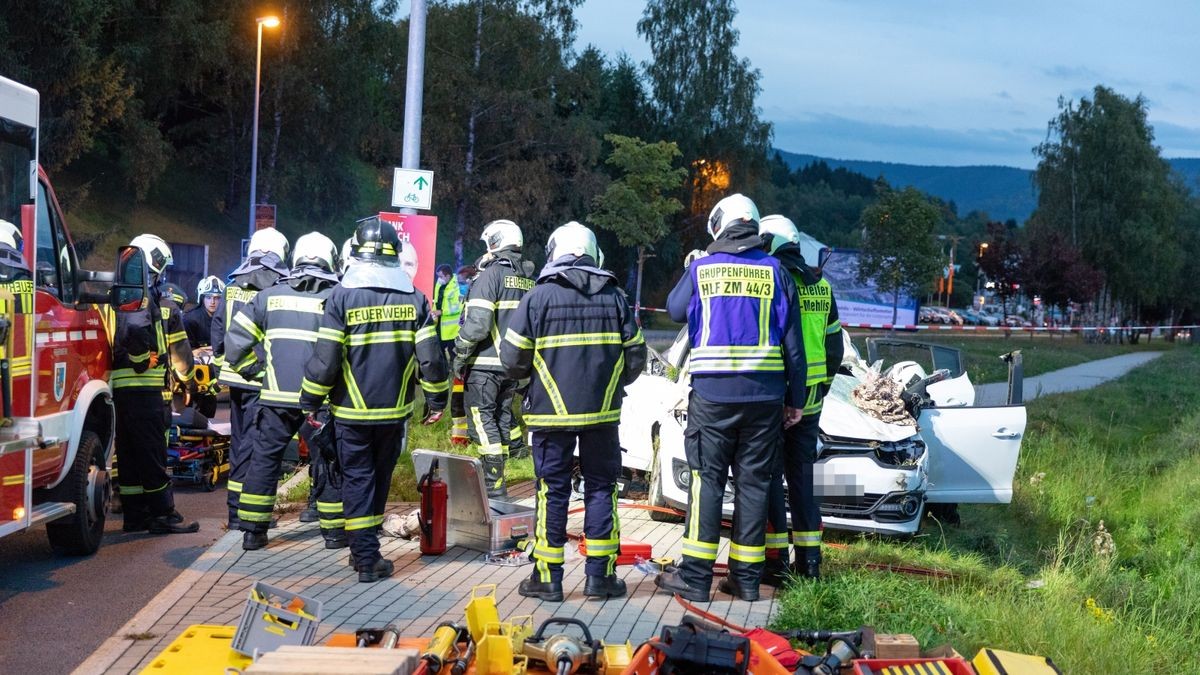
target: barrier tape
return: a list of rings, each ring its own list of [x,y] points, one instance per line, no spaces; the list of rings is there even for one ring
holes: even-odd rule
[[[842,327],[849,328],[887,330],[903,330],[918,331],[923,330],[979,332],[987,331],[996,332],[1008,331],[1043,332],[1057,332],[1106,331],[1112,332],[1129,331],[1148,331],[1159,330],[1165,332],[1200,328],[1200,324],[1167,326],[1047,326],[1040,327],[1030,326],[996,326],[921,324],[851,323],[841,322]],[[661,308],[641,307],[634,310],[639,311],[665,313],[669,310]]]

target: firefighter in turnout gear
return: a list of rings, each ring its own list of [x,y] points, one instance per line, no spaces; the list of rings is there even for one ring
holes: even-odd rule
[[[720,583],[720,590],[747,601],[756,600],[764,562],[768,488],[775,470],[780,436],[785,424],[798,422],[804,399],[804,355],[799,323],[793,317],[796,295],[794,283],[778,262],[761,249],[757,207],[747,198],[737,193],[718,202],[709,216],[708,231],[714,240],[704,256],[693,261],[667,300],[671,319],[688,324],[691,347],[689,362],[692,384],[684,446],[691,475],[689,501],[680,566],[656,577],[657,586],[693,601],[708,601],[720,536],[723,498],[730,467],[736,482],[735,503],[729,558],[729,576]]]
[[[211,346],[211,329],[213,320],[225,291],[225,285],[217,276],[208,276],[200,281],[197,286],[197,305],[183,315],[183,319],[190,345],[195,349]]]
[[[814,464],[817,458],[820,414],[824,398],[842,360],[844,349],[836,302],[829,282],[823,278],[817,265],[819,260],[806,261],[799,246],[800,234],[793,222],[784,216],[772,215],[763,218],[759,226],[765,247],[792,277],[798,291],[798,319],[802,331],[806,361],[806,398],[801,421],[785,431],[781,455],[782,473],[777,471],[772,483],[768,516],[773,532],[768,534],[768,559],[764,576],[764,583],[779,586],[789,566],[787,558],[789,506],[791,515],[791,542],[795,550],[795,562],[789,568],[798,576],[818,579],[821,556],[821,521],[818,497],[814,488]],[[784,476],[788,487],[786,501],[783,486]]]
[[[535,287],[525,296],[511,318],[500,352],[507,374],[516,380],[533,377],[522,410],[532,433],[533,458],[537,481],[536,523],[531,554],[536,563],[532,576],[520,582],[519,594],[555,603],[563,600],[562,580],[568,508],[574,451],[578,446],[585,493],[585,543],[587,551],[585,596],[605,598],[625,595],[625,583],[614,574],[620,533],[617,510],[617,480],[621,471],[621,452],[617,431],[624,388],[640,375],[646,356],[645,342],[634,315],[613,274],[598,267],[602,258],[593,232],[575,221],[555,229],[547,244],[547,264],[540,274]]]
[[[230,530],[240,529],[237,515],[253,430],[252,408],[256,404],[262,384],[258,376],[266,362],[265,351],[261,344],[255,347],[259,372],[249,371],[253,377],[248,378],[227,365],[225,357],[225,336],[238,312],[262,290],[274,286],[277,281],[290,273],[286,265],[288,246],[286,238],[274,228],[265,228],[254,233],[248,245],[249,255],[231,275],[222,300],[212,319],[211,336],[214,350],[213,363],[219,370],[218,382],[229,388],[231,435],[229,458],[230,469],[227,486],[228,524]]]
[[[512,314],[524,296],[533,286],[534,264],[522,258],[523,234],[516,224],[507,220],[496,220],[485,226],[481,236],[487,247],[487,252],[477,264],[479,271],[470,288],[460,331],[455,343],[454,374],[464,380],[464,396],[470,440],[477,444],[483,465],[488,497],[505,497],[507,486],[504,479],[504,467],[513,428],[518,425],[511,407],[519,383],[506,375],[498,353],[498,347]]]
[[[258,400],[251,413],[255,432],[251,437],[237,513],[245,550],[256,550],[267,546],[267,531],[273,510],[285,449],[306,420],[300,404],[301,383],[305,366],[317,341],[326,299],[338,283],[335,244],[324,235],[314,232],[298,238],[293,251],[291,273],[277,284],[260,292],[236,314],[225,338],[227,367],[251,377],[259,366],[255,349],[261,344],[266,352],[266,367]],[[342,548],[346,546],[340,499],[326,500],[318,496],[318,509],[326,548]]]
[[[451,358],[454,343],[459,331],[459,323],[462,311],[459,289],[450,266],[443,263],[437,267],[433,303],[432,316],[437,320],[439,339],[444,354]],[[434,424],[442,418],[444,410],[426,406],[426,415],[421,424],[427,425]]]
[[[314,353],[305,367],[300,400],[303,411],[312,414],[328,397],[342,474],[342,496],[345,523],[352,559],[360,582],[373,582],[391,575],[393,564],[380,556],[377,530],[381,527],[393,470],[404,447],[407,422],[414,409],[415,383],[419,379],[429,405],[435,408],[445,407],[448,388],[446,363],[425,296],[414,289],[412,280],[398,265],[399,240],[393,227],[374,216],[359,223],[351,253],[355,260],[327,300]]]
[[[116,442],[120,455],[121,475],[120,486],[125,532],[149,531],[154,534],[188,533],[199,531],[198,522],[187,523],[175,509],[170,476],[166,469],[167,437],[170,415],[166,388],[168,367],[180,381],[187,382],[192,376],[193,360],[178,306],[152,290],[144,300],[142,311],[118,313],[114,338],[111,382],[116,416]],[[156,287],[163,272],[172,262],[171,250],[164,240],[154,235],[144,234],[133,239],[130,244],[142,252],[148,272],[150,289]]]

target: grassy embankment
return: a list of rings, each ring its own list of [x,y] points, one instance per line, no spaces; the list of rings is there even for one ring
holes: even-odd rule
[[[846,549],[827,549],[826,579],[819,584],[799,583],[783,593],[776,626],[845,629],[866,623],[886,632],[912,632],[925,647],[949,642],[967,656],[986,646],[1051,656],[1066,673],[1200,672],[1200,546],[1195,534],[1200,528],[1200,378],[1200,349],[1179,347],[1121,379],[1086,392],[1045,397],[1029,404],[1030,417],[1011,506],[961,506],[962,525],[948,526],[927,518],[921,534],[908,543],[832,534],[829,539],[849,544]],[[947,571],[953,578],[935,579],[862,569],[864,562],[913,564]]]

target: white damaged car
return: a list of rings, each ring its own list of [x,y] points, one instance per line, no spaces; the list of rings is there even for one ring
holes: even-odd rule
[[[975,406],[975,395],[958,350],[940,345],[885,338],[868,338],[868,361],[863,361],[843,331],[847,350],[841,371],[834,379],[822,413],[819,455],[813,475],[825,527],[903,536],[916,533],[927,509],[937,509],[948,516],[955,517],[954,504],[1011,502],[1013,480],[1026,424],[1026,411],[1021,402],[1021,368],[1019,351],[1002,357],[1009,361],[1009,403],[999,406]],[[650,349],[646,372],[626,389],[619,431],[626,479],[646,478],[650,504],[686,509],[690,479],[684,451],[689,381],[687,374],[688,342],[686,328],[664,354]],[[859,409],[851,400],[851,391],[863,381],[870,364],[883,358],[892,364],[881,373],[902,384],[910,413],[915,411],[917,426],[888,424]],[[726,516],[732,516],[734,484],[731,477],[724,498]]]

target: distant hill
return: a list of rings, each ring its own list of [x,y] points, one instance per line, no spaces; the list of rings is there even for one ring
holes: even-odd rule
[[[956,204],[958,213],[964,215],[972,211],[983,211],[996,220],[1014,219],[1024,223],[1036,206],[1036,193],[1032,184],[1032,171],[1004,166],[966,166],[960,167],[915,165],[863,160],[847,160],[827,158],[778,150],[785,162],[794,169],[822,160],[832,168],[843,168],[874,178],[882,176],[893,186],[902,187],[911,186]],[[1200,193],[1200,158],[1176,158],[1167,160],[1193,193]]]

